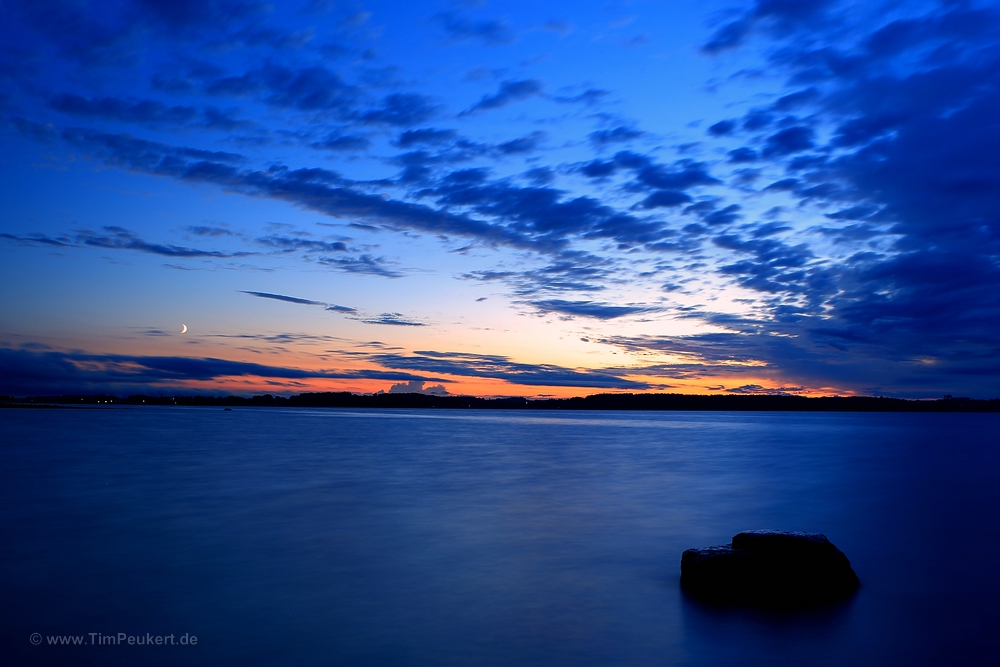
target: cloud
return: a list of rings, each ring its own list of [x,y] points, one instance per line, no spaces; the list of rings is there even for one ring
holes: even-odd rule
[[[556,386],[627,389],[645,389],[651,386],[646,383],[622,378],[610,373],[597,370],[576,370],[548,364],[528,364],[513,362],[506,356],[448,352],[418,351],[413,355],[375,354],[370,357],[372,361],[386,368],[445,374],[463,377],[474,377],[504,380],[513,384],[533,386]]]
[[[758,384],[749,384],[738,387],[724,389],[727,393],[765,395],[786,395],[798,393],[803,391],[805,387],[786,387],[768,388]]]
[[[258,237],[253,240],[258,244],[274,249],[280,252],[302,251],[307,253],[324,252],[346,252],[349,248],[341,241],[325,241],[291,235],[272,234],[267,236]]]
[[[502,143],[496,145],[496,150],[505,155],[528,153],[534,151],[544,139],[546,135],[544,132],[537,131],[528,135]]]
[[[589,134],[588,137],[592,144],[596,146],[604,146],[615,143],[624,143],[643,136],[645,133],[637,129],[624,126],[620,126],[612,129],[596,131]]]
[[[656,190],[646,197],[643,201],[636,205],[636,208],[644,209],[648,209],[664,207],[673,207],[692,202],[691,196],[684,192],[676,190]]]
[[[480,216],[505,222],[508,228],[535,239],[535,246],[540,249],[546,246],[552,251],[563,250],[569,238],[612,238],[624,242],[641,243],[659,240],[669,233],[660,222],[640,218],[620,211],[592,197],[581,196],[570,199],[563,199],[564,192],[555,188],[535,186],[521,188],[510,181],[488,181],[487,173],[479,169],[456,170],[440,179],[436,187],[425,190],[422,194],[435,197],[435,202],[444,207],[466,207]]]
[[[327,306],[328,304],[318,301],[283,295],[261,292],[242,290],[240,292],[263,298],[278,300],[291,303],[306,305],[312,305]]]
[[[417,145],[439,145],[452,142],[458,137],[457,130],[451,129],[421,128],[423,129],[407,130],[400,134],[396,141],[396,145],[402,148],[407,149]]]
[[[327,311],[346,314],[357,314],[358,312],[356,308],[296,297],[282,295],[263,292],[241,290],[240,292],[263,298],[272,299],[296,304],[322,306]]]
[[[388,267],[386,259],[366,254],[362,254],[357,257],[321,257],[317,260],[320,264],[349,273],[367,274],[390,278],[399,278],[405,274]]]
[[[765,142],[763,153],[764,157],[782,156],[804,151],[814,147],[814,132],[811,128],[799,126],[784,129],[768,137]]]
[[[515,39],[514,33],[510,26],[501,20],[495,19],[476,21],[468,20],[457,11],[439,12],[434,18],[443,29],[450,41],[461,42],[476,40],[488,46],[499,46],[512,43]]]
[[[241,290],[241,292],[263,298],[272,299],[297,304],[322,306],[327,311],[346,314],[357,314],[358,312],[356,308],[301,298],[262,292],[249,291]]]
[[[63,113],[91,117],[96,117],[127,122],[158,124],[182,124],[191,122],[198,114],[194,107],[174,105],[169,107],[158,101],[152,100],[129,101],[118,98],[108,97],[93,99],[71,94],[61,94],[50,100],[50,107]]]
[[[749,9],[738,18],[718,28],[702,48],[705,53],[714,54],[741,46],[754,30],[760,30],[779,36],[793,34],[804,27],[821,23],[820,18],[823,12],[835,0],[756,0]]]
[[[588,88],[582,92],[574,95],[556,95],[551,98],[556,102],[566,104],[583,104],[586,106],[593,106],[599,103],[605,99],[611,94],[610,91],[594,88]]]
[[[626,185],[631,190],[639,192],[656,189],[680,191],[696,187],[721,184],[720,180],[711,175],[708,164],[688,159],[679,160],[668,166],[657,162],[647,156],[630,151],[620,151],[611,158],[606,160],[597,159],[581,165],[578,170],[589,178],[606,178],[624,171],[633,173],[633,180]]]
[[[258,253],[241,251],[233,252],[214,250],[205,250],[174,245],[153,243],[146,241],[128,230],[115,226],[102,227],[102,232],[86,230],[79,231],[69,236],[52,237],[42,234],[33,234],[21,236],[3,233],[0,237],[16,243],[27,245],[57,247],[87,247],[124,250],[130,250],[169,257],[198,258],[223,258],[251,256]]]
[[[400,313],[392,312],[393,313],[386,312],[373,317],[361,318],[361,321],[367,324],[372,324],[396,326],[415,327],[426,326],[426,323],[414,320],[408,319]]]
[[[323,66],[311,66],[295,69],[275,64],[271,64],[237,75],[222,76],[206,80],[203,85],[204,91],[211,95],[234,97],[252,96],[273,107],[311,111],[331,111],[343,118],[349,118],[357,115],[362,93],[357,87],[346,83],[340,75]]]
[[[0,347],[0,392],[12,395],[49,395],[58,393],[137,392],[171,388],[184,388],[184,383],[192,381],[217,381],[235,377],[257,377],[281,380],[324,379],[379,379],[393,381],[444,381],[395,370],[353,370],[349,371],[300,369],[213,358],[166,356],[103,355],[47,350],[31,350]]]
[[[477,270],[461,276],[463,279],[484,282],[504,282],[512,288],[515,295],[522,297],[533,297],[543,294],[574,292],[597,292],[605,289],[604,282],[613,277],[614,261],[595,255],[578,251],[564,251],[556,255],[553,262],[537,268],[518,271]]]
[[[561,20],[549,20],[542,25],[542,29],[548,31],[555,32],[561,35],[566,35],[573,31],[573,25],[569,21]]]
[[[490,180],[488,171],[480,168],[453,171],[434,178],[427,172],[413,177],[434,185],[416,193],[418,199],[433,198],[436,207],[369,193],[370,184],[352,182],[336,172],[319,168],[292,169],[276,164],[263,171],[238,167],[245,158],[235,154],[166,145],[119,134],[70,127],[60,134],[67,143],[110,165],[194,183],[212,183],[228,191],[282,200],[338,218],[349,218],[355,223],[475,238],[487,244],[533,250],[544,253],[562,252],[575,239],[607,238],[630,244],[649,244],[651,250],[676,233],[657,220],[637,217],[586,195],[567,199],[565,191],[543,186],[522,187],[507,179]],[[677,190],[722,183],[708,173],[706,164],[686,159],[665,166],[646,156],[623,150],[603,163],[611,173],[624,169],[634,175],[626,187],[635,191],[658,189]],[[402,273],[387,266],[383,259],[366,253],[356,258],[323,256],[315,260],[338,270],[397,277]],[[257,239],[262,244],[285,250],[345,252],[344,244],[274,236]],[[538,133],[488,150],[527,150],[543,136]],[[581,167],[581,171],[592,175],[596,162]]]
[[[450,394],[443,385],[429,385],[425,387],[425,382],[420,380],[414,380],[403,383],[393,384],[387,392],[391,394],[398,393],[419,393],[427,395],[444,396]]]
[[[729,162],[737,164],[754,162],[759,159],[758,153],[753,149],[746,147],[741,147],[728,152]]]
[[[711,125],[707,130],[710,135],[718,137],[731,135],[736,126],[736,121],[732,120],[723,120]]]
[[[602,123],[597,133],[536,115],[514,133],[479,141],[430,120],[447,112],[421,88],[403,88],[402,75],[341,35],[310,35],[269,25],[266,4],[206,1],[194,3],[10,3],[0,68],[9,83],[2,99],[12,131],[94,164],[281,202],[356,226],[518,251],[517,261],[467,268],[463,279],[502,284],[520,305],[534,301],[566,316],[632,306],[595,298],[610,285],[635,278],[702,300],[702,295],[739,296],[728,319],[694,306],[678,315],[740,334],[684,341],[694,349],[749,353],[789,376],[742,382],[776,387],[815,386],[822,375],[847,385],[929,391],[959,376],[984,389],[1000,361],[994,333],[1000,328],[1000,248],[997,157],[1000,153],[1000,11],[992,2],[858,3],[809,0],[751,0],[728,14],[702,43],[707,54],[731,53],[716,64],[730,69],[748,108],[741,116],[727,108],[707,123],[705,159],[673,160],[667,147],[618,151],[643,130],[606,115],[586,117],[587,109],[562,109],[569,117]],[[218,259],[254,254],[296,257],[318,268],[389,277],[403,276],[402,264],[369,246],[349,248],[345,239],[279,231],[258,236],[203,224],[184,229],[200,247],[156,242],[148,233],[113,226],[40,234],[9,229],[5,242],[62,250],[85,248],[125,250],[169,258]],[[548,95],[526,69],[497,69],[487,71],[497,86],[465,112],[480,112],[540,96],[559,104],[595,105],[610,99],[607,90],[577,86]],[[517,37],[506,22],[453,11],[434,18],[451,40],[501,45]],[[342,163],[344,172],[285,163],[284,155]],[[574,164],[547,162],[543,148],[573,146]],[[328,23],[356,33],[362,17],[346,9]],[[402,170],[378,179],[358,157]],[[533,123],[550,123],[549,138],[535,132]],[[122,131],[123,124],[136,125],[141,138]],[[779,203],[783,213],[760,213]]]
[[[544,88],[540,80],[533,79],[525,80],[510,80],[502,82],[497,92],[491,95],[484,95],[480,101],[461,114],[466,115],[482,111],[500,108],[512,103],[519,102],[541,94]]]
[[[429,98],[423,95],[414,93],[395,93],[385,97],[379,107],[360,114],[359,119],[366,124],[381,124],[393,126],[409,126],[421,123],[432,117],[436,112],[437,106],[432,103]]]
[[[371,222],[441,234],[476,237],[491,243],[528,249],[538,246],[538,241],[520,232],[463,215],[435,209],[419,204],[386,198],[358,190],[351,182],[328,170],[313,168],[293,170],[277,164],[265,170],[241,170],[232,164],[244,160],[240,155],[167,145],[134,138],[129,135],[105,133],[81,128],[63,130],[62,138],[70,144],[87,151],[107,164],[134,171],[175,178],[182,181],[211,183],[230,191],[288,201],[336,218],[347,217],[357,222]],[[328,264],[355,271],[399,275],[379,266],[374,257],[363,256],[354,261],[330,259]]]
[[[557,299],[547,299],[528,302],[542,312],[560,313],[565,315],[586,317],[604,320],[608,320],[630,315],[652,312],[659,308],[644,306],[622,305],[613,305],[605,303],[590,301],[572,301]]]
[[[215,237],[236,236],[236,233],[230,230],[225,228],[206,225],[192,225],[187,227],[187,230],[196,235],[207,237]]]
[[[323,139],[312,144],[313,147],[335,151],[354,152],[366,150],[371,146],[371,141],[363,136],[354,134],[342,134],[338,132],[332,132]]]
[[[843,3],[806,3],[796,8],[758,2],[743,19],[745,29],[731,46],[756,38],[767,49],[771,71],[784,76],[787,83],[770,108],[750,111],[742,121],[745,133],[768,132],[747,137],[748,145],[729,152],[734,163],[754,159],[788,173],[765,188],[767,193],[784,193],[804,210],[817,210],[836,224],[816,226],[813,231],[855,251],[835,258],[822,258],[811,244],[766,243],[722,234],[714,242],[749,257],[719,267],[747,288],[771,296],[763,310],[778,322],[795,323],[794,336],[830,351],[828,374],[849,365],[855,378],[914,391],[943,387],[978,363],[982,369],[995,367],[998,353],[985,332],[1000,327],[1000,298],[992,287],[1000,278],[994,258],[1000,255],[1000,237],[995,230],[1000,210],[994,193],[1000,188],[1000,176],[992,156],[1000,153],[998,70],[990,64],[1000,59],[1000,10],[971,4],[912,5],[897,14],[874,7],[862,16]],[[843,359],[844,353],[880,366],[882,381]],[[779,114],[809,106],[810,126]]]

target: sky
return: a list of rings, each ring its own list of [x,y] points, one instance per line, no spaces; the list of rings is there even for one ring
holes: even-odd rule
[[[558,397],[620,392],[999,397],[1000,370],[1000,6],[985,1],[836,2],[832,0],[529,2],[149,0],[0,2],[0,393],[19,396],[62,393],[241,394],[333,391]]]

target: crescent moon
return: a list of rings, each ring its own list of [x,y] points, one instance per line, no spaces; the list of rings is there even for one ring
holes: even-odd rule
[[[184,334],[185,333],[187,332],[188,328],[186,324],[182,324],[182,328],[180,333]]]

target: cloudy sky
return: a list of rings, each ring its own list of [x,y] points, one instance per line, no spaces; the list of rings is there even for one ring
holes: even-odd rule
[[[527,2],[159,0],[2,2],[0,34],[0,281],[0,393],[397,391],[487,395],[565,396],[617,391],[999,396],[1000,371],[1000,9],[991,2],[836,2],[827,0]]]

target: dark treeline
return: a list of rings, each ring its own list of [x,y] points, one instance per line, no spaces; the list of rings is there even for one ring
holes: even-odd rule
[[[68,395],[25,398],[0,397],[0,403],[24,405],[92,405],[105,404],[128,405],[164,405],[230,407],[422,408],[457,409],[626,410],[753,411],[889,412],[1000,412],[1000,399],[982,400],[946,397],[936,400],[912,400],[882,397],[827,397],[813,398],[783,395],[707,395],[667,394],[602,394],[564,399],[484,398],[468,396],[436,396],[412,393],[387,393],[368,395],[339,392],[335,393],[306,393],[285,397],[267,394],[250,397],[230,396],[161,396],[135,395],[124,398],[106,395]]]

